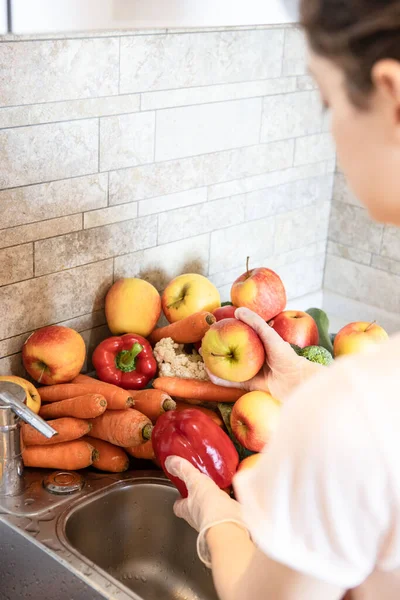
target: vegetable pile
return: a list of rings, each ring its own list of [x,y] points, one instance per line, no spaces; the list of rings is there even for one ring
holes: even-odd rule
[[[147,460],[163,469],[167,456],[178,454],[209,476],[223,489],[229,490],[234,475],[238,469],[252,468],[259,458],[259,453],[275,432],[280,416],[280,401],[266,392],[244,392],[242,383],[251,378],[265,362],[264,347],[255,331],[235,318],[236,306],[244,306],[259,314],[303,358],[327,366],[339,355],[359,351],[360,347],[386,339],[387,333],[375,323],[351,323],[334,336],[329,333],[329,320],[323,310],[285,311],[286,293],[279,276],[268,268],[249,270],[248,266],[246,272],[233,283],[231,297],[235,304],[222,303],[216,287],[204,276],[193,274],[182,275],[171,281],[161,296],[147,281],[133,278],[117,281],[108,292],[106,300],[106,315],[109,328],[115,335],[101,342],[94,351],[92,361],[96,373],[93,377],[80,373],[84,359],[81,335],[66,327],[50,326],[37,331],[25,342],[22,355],[26,371],[42,386],[37,389],[32,382],[11,375],[1,377],[23,386],[27,395],[27,405],[51,424],[58,434],[49,440],[30,426],[22,424],[23,458],[26,467],[75,470],[91,467],[116,474],[127,470],[134,460]],[[220,386],[211,382],[209,372],[231,381],[231,387]],[[170,324],[158,327],[161,308]],[[179,480],[173,479],[183,497],[188,493]]]

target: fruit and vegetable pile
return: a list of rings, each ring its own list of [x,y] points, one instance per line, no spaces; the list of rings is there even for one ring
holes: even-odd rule
[[[235,317],[236,307],[246,307],[256,313],[304,358],[327,366],[339,356],[360,351],[388,338],[386,332],[375,323],[351,323],[333,336],[329,331],[329,319],[321,309],[312,308],[306,312],[286,310],[286,292],[280,277],[269,268],[248,269],[233,283],[230,302],[222,304],[218,290],[206,277],[196,274],[184,274],[172,280],[161,295],[149,282],[136,278],[121,279],[111,287],[106,297],[105,308],[108,327],[113,335],[99,344],[91,359],[97,375],[91,376],[81,374],[85,358],[85,345],[79,333],[67,327],[49,326],[34,332],[23,345],[22,356],[25,369],[39,387],[27,380],[9,375],[0,379],[13,381],[25,388],[28,406],[51,424],[58,434],[49,440],[26,423],[22,425],[23,459],[26,467],[78,470],[92,466],[99,470],[118,473],[129,469],[130,457],[152,461],[162,469],[168,455],[177,454],[191,461],[198,469],[207,474],[223,489],[229,489],[236,470],[253,467],[279,423],[281,402],[266,392],[256,391],[245,393],[242,384],[258,374],[266,359],[264,346],[254,329]],[[210,380],[209,373],[231,383],[232,388],[214,384]],[[188,493],[181,481],[172,479],[184,497]],[[169,325],[157,327],[162,313]]]

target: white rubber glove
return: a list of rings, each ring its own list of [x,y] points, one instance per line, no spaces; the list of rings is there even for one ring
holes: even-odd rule
[[[260,316],[246,308],[238,308],[235,313],[235,317],[253,328],[260,338],[264,345],[266,353],[266,362],[261,371],[252,379],[241,384],[229,382],[216,377],[208,372],[211,381],[216,384],[228,387],[241,387],[247,391],[257,390],[270,392],[272,396],[282,401],[301,383],[325,367],[309,361],[305,358],[298,356],[289,343],[285,342],[276,331],[269,326]]]
[[[216,525],[227,522],[235,523],[247,531],[242,518],[241,505],[231,498],[214,483],[212,479],[202,473],[186,460],[177,456],[170,456],[165,462],[165,467],[169,473],[181,479],[186,485],[188,492],[188,498],[177,500],[174,505],[174,512],[176,516],[187,521],[189,525],[198,532],[197,549],[199,557],[206,566],[211,567],[210,558],[205,537],[208,530]]]

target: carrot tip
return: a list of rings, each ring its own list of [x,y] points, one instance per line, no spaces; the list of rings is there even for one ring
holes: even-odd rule
[[[150,440],[153,428],[153,426],[149,423],[145,425],[142,430],[142,436],[144,440]]]
[[[126,404],[127,408],[130,408],[134,406],[135,405],[135,401],[132,397],[128,397],[128,400],[127,398]]]
[[[99,451],[93,448],[92,455],[92,463],[98,460],[100,456],[100,455]]]
[[[103,400],[100,400],[99,404],[101,405],[99,406],[105,407],[103,406],[107,406],[107,402],[104,398]]]
[[[176,408],[176,402],[170,398],[168,398],[163,402],[162,407],[165,412],[166,412],[177,409]]]

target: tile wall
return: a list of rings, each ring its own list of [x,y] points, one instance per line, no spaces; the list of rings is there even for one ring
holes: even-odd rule
[[[390,313],[394,313],[396,329],[400,327],[399,317],[400,313],[400,295],[397,291],[400,287],[400,229],[390,226],[385,226],[375,222],[369,217],[368,213],[351,192],[343,176],[340,172],[335,174],[332,208],[330,221],[325,280],[326,290]]]
[[[0,312],[0,373],[23,373],[19,351],[30,331],[47,324],[62,323],[81,331],[90,349],[107,334],[103,310],[104,294],[115,279],[126,276],[142,276],[162,290],[169,279],[187,270],[207,274],[220,289],[224,300],[229,298],[230,282],[243,271],[248,254],[252,265],[267,265],[282,275],[291,299],[322,288],[334,166],[334,151],[315,88],[306,73],[302,35],[294,28],[271,28],[112,33],[45,39],[0,37]],[[355,246],[361,257],[372,249]],[[361,210],[347,202],[347,211]],[[330,261],[345,259],[331,255]]]

